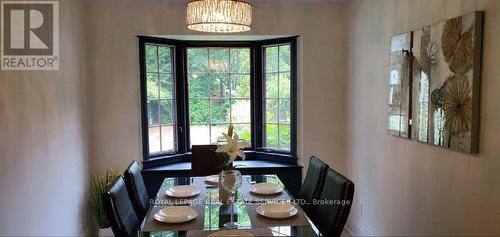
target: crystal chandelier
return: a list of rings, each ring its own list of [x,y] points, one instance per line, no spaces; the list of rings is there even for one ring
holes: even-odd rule
[[[186,16],[187,22],[187,28],[196,31],[218,33],[229,33],[242,32],[251,30],[252,12],[252,5],[241,0],[192,0],[187,3],[187,12]]]

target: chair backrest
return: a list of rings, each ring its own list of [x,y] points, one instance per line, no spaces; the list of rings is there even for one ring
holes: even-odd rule
[[[137,161],[133,161],[129,166],[124,173],[125,182],[130,199],[139,219],[142,220],[145,216],[149,207],[149,199],[148,194],[141,172],[141,167]]]
[[[192,145],[192,154],[191,158],[192,164],[192,176],[204,176],[216,174],[220,173],[222,171],[222,167],[219,168],[220,164],[217,152],[216,154],[217,145]]]
[[[350,180],[332,169],[327,169],[324,185],[321,193],[319,197],[320,204],[311,206],[313,214],[311,218],[323,236],[330,237],[336,237],[340,236],[349,215],[353,199],[354,191],[354,183]]]
[[[122,176],[119,176],[106,192],[103,195],[103,201],[106,212],[106,214],[115,236],[126,237],[136,237],[139,229],[140,223],[138,218],[135,212],[130,199],[128,195],[124,180]]]
[[[299,192],[299,199],[303,199],[307,204],[311,204],[313,200],[318,198],[321,190],[328,165],[323,162],[316,157],[312,155],[309,162],[308,170],[305,179],[301,188]],[[303,209],[307,212],[310,205],[303,205]]]

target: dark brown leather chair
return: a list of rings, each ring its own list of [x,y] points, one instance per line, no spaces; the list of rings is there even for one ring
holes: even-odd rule
[[[192,154],[191,158],[192,164],[192,176],[206,176],[215,174],[219,174],[222,170],[222,167],[220,167],[220,163],[218,155],[215,151],[216,151],[218,145],[192,145]]]
[[[140,225],[140,221],[136,214],[131,201],[127,192],[126,186],[123,177],[119,176],[106,192],[103,195],[103,201],[106,214],[112,229],[115,236],[126,237],[133,237],[138,236],[138,232]]]
[[[326,173],[325,181],[318,200],[322,201],[321,203],[311,206],[311,212],[314,213],[310,216],[314,223],[318,228],[324,237],[339,237],[341,234],[350,212],[354,193],[354,183],[350,180],[332,169],[328,169]],[[328,202],[322,202],[327,200]]]
[[[124,173],[125,182],[130,199],[139,219],[142,220],[145,216],[148,210],[149,206],[149,198],[141,172],[141,167],[137,161],[133,161]]]
[[[302,186],[299,192],[298,199],[301,199],[302,207],[307,214],[310,214],[309,211],[313,199],[318,199],[321,191],[321,188],[323,184],[327,169],[328,169],[328,165],[323,162],[316,157],[315,156],[311,156],[309,161],[308,170]]]

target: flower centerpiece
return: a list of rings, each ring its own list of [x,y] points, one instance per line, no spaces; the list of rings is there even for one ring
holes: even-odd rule
[[[234,131],[234,127],[231,123],[228,128],[228,132],[223,134],[223,139],[218,141],[218,147],[216,151],[221,163],[220,167],[224,170],[229,170],[233,169],[233,162],[237,157],[241,157],[244,160],[246,156],[242,150],[250,146],[246,141],[240,140],[239,135]]]
[[[223,132],[223,138],[218,141],[218,148],[216,149],[220,162],[221,162],[220,167],[222,171],[219,176],[219,201],[226,205],[235,201],[236,191],[241,183],[241,175],[238,170],[234,170],[233,161],[238,157],[245,159],[245,155],[242,149],[249,147],[248,143],[240,139],[238,134],[234,132],[234,125],[229,125],[227,134]],[[233,205],[231,205],[231,213],[233,212]],[[232,220],[230,225],[235,225]],[[233,215],[231,214],[231,218]]]

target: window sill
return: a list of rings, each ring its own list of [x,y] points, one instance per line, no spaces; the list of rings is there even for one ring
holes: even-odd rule
[[[302,166],[280,162],[273,161],[259,160],[238,160],[233,163],[238,166],[238,170],[249,172],[250,171],[266,170],[273,169],[271,170],[296,169],[302,169]],[[191,161],[186,161],[184,162],[179,162],[162,165],[146,168],[141,171],[145,174],[163,173],[167,171],[174,172],[191,172]]]
[[[255,151],[245,151],[246,156],[246,160],[236,160],[235,163],[250,161],[256,161],[258,165],[258,161],[266,161],[278,164],[297,166],[297,162],[298,158],[293,156],[289,154],[276,153],[259,151]],[[191,163],[191,152],[180,154],[175,154],[163,156],[152,158],[148,160],[143,161],[144,169],[153,169],[157,167],[169,165],[173,165],[181,163],[189,163],[189,170]]]

